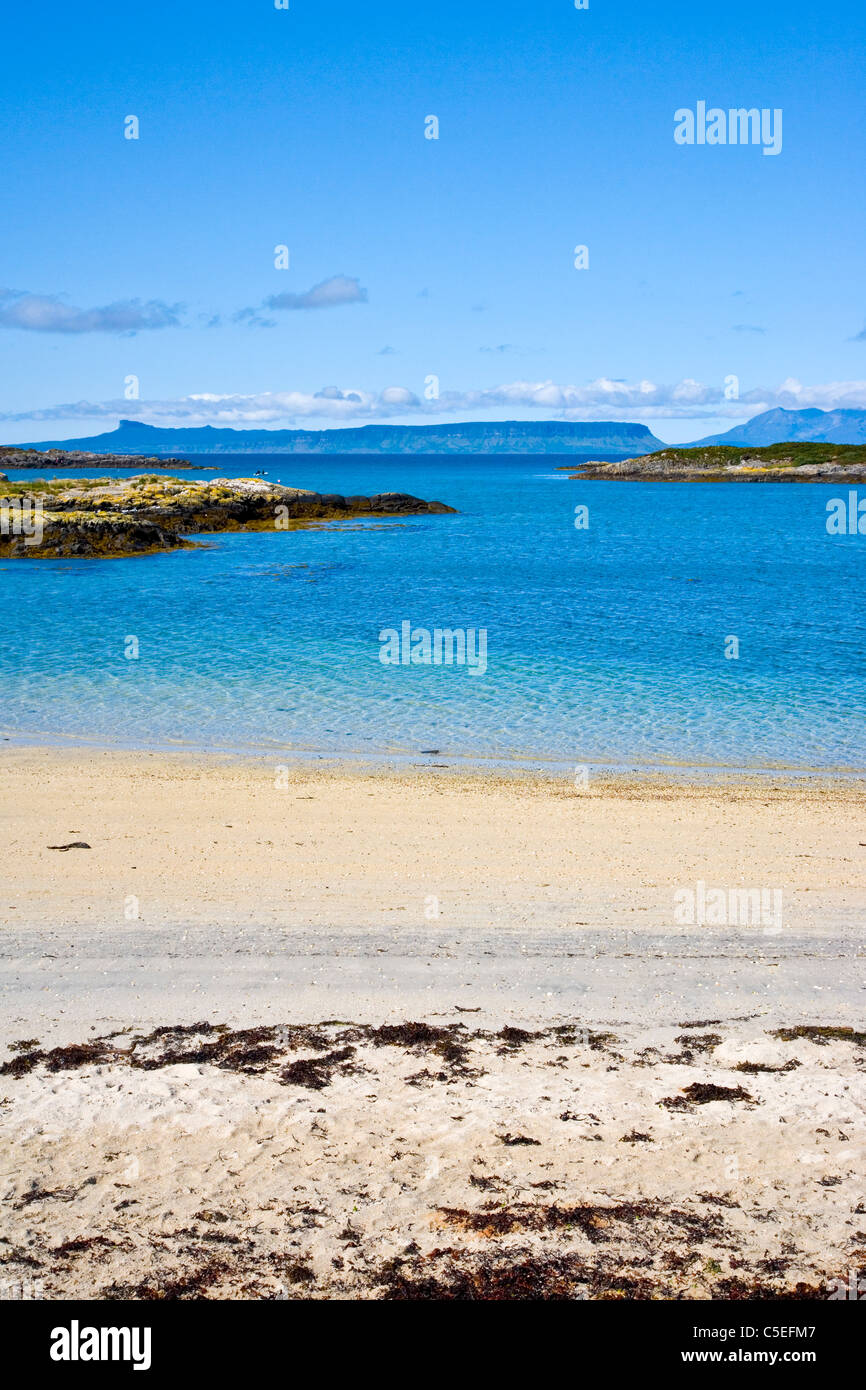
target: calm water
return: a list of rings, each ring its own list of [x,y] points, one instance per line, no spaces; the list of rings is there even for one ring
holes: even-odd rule
[[[0,568],[6,620],[0,661],[1,723],[6,737],[79,738],[103,744],[188,745],[336,754],[415,755],[424,748],[455,756],[626,766],[673,763],[758,767],[866,767],[866,537],[830,537],[825,530],[825,504],[838,488],[806,485],[578,483],[553,470],[563,459],[306,458],[246,457],[195,459],[195,471],[216,461],[219,475],[249,476],[260,468],[286,483],[351,494],[400,489],[452,504],[461,514],[319,530],[210,536],[208,549],[124,560],[5,562]],[[488,668],[482,676],[458,666],[383,666],[379,632],[405,621],[422,628],[487,628]],[[589,506],[589,530],[574,529],[574,506]],[[739,638],[739,660],[723,656],[728,636]],[[125,659],[125,638],[138,637],[139,659]]]

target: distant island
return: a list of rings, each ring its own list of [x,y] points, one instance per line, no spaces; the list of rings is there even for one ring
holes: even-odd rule
[[[184,469],[192,466],[187,460],[173,457],[121,454],[108,457],[102,453],[74,448],[48,447],[37,449],[30,446],[0,446],[0,464],[17,469],[51,469],[104,466],[109,463],[111,467],[141,470],[170,467]],[[0,481],[6,481],[5,475],[0,474]]]
[[[411,455],[470,456],[579,454],[609,460],[641,456],[665,450],[667,446],[644,425],[624,422],[524,421],[476,421],[445,424],[371,425],[333,429],[279,429],[194,427],[164,428],[122,418],[116,429],[85,438],[27,443],[0,451],[0,461],[15,467],[43,466],[49,459],[13,463],[10,452],[63,450],[65,454],[128,456],[114,466],[162,467],[165,455],[276,454],[327,455]],[[726,432],[693,441],[689,449],[722,445],[763,447],[779,443],[812,442],[850,445],[866,444],[866,411],[851,409],[824,411],[818,409],[788,410],[779,408],[765,411]],[[67,466],[66,462],[51,460],[53,467]]]
[[[0,446],[0,467],[29,468],[89,466],[112,454],[112,466],[146,469],[191,467],[185,456],[219,455],[514,456],[573,455],[609,462],[671,452],[669,448],[643,424],[623,422],[525,421],[474,421],[445,424],[371,425],[333,429],[278,429],[194,427],[164,428],[122,418],[114,430],[79,439]],[[695,450],[723,446],[761,448],[779,444],[820,443],[839,445],[866,445],[866,411],[851,409],[824,411],[818,409],[788,410],[779,408],[764,412],[722,434],[699,439],[682,447]]]
[[[573,479],[640,481],[828,482],[866,483],[866,445],[844,445],[784,442],[761,448],[746,448],[727,445],[675,448],[618,461],[592,460],[580,465],[576,471],[566,470]]]
[[[319,430],[220,429],[209,426],[186,428],[162,428],[131,420],[121,420],[116,430],[87,438],[20,445],[19,450],[84,450],[99,454],[259,454],[325,454],[420,455],[601,454],[620,457],[638,452],[645,453],[666,447],[644,425],[615,422],[579,423],[564,421],[538,421],[474,422],[426,425],[375,425]]]
[[[777,408],[762,413],[724,433],[710,436],[694,441],[689,447],[720,445],[744,445],[765,446],[782,442],[816,442],[851,445],[866,444],[866,411],[855,409],[841,409],[826,411],[815,408],[792,410]]]
[[[123,557],[187,548],[194,544],[183,535],[231,531],[276,531],[297,529],[332,520],[390,518],[397,516],[454,513],[454,509],[438,501],[428,502],[409,494],[392,492],[369,497],[319,493],[254,479],[218,478],[205,482],[145,474],[120,481],[111,478],[13,482],[1,477],[7,508],[21,502],[22,526],[7,526],[0,534],[0,559]]]

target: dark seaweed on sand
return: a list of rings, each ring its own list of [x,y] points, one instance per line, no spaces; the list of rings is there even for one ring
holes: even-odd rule
[[[584,1044],[598,1052],[617,1040],[612,1033],[592,1033],[575,1022],[535,1033],[509,1026],[496,1033],[468,1031],[463,1024],[436,1025],[415,1021],[374,1027],[333,1020],[316,1025],[299,1024],[236,1029],[203,1021],[191,1024],[161,1025],[145,1035],[134,1036],[121,1048],[114,1034],[45,1051],[29,1045],[37,1040],[21,1040],[16,1055],[0,1065],[0,1074],[18,1078],[43,1065],[50,1073],[111,1064],[149,1071],[180,1064],[206,1064],[248,1075],[275,1074],[283,1084],[299,1084],[316,1090],[329,1081],[336,1066],[350,1063],[352,1045],[366,1043],[376,1047],[398,1047],[435,1060],[440,1067],[435,1073],[423,1070],[408,1080],[415,1085],[427,1079],[443,1082],[474,1079],[484,1073],[470,1066],[470,1049],[472,1042],[496,1043],[500,1052],[509,1054],[532,1041],[549,1038],[557,1047]],[[279,1070],[286,1053],[302,1050],[328,1055],[298,1060]]]
[[[721,1035],[713,1033],[701,1034],[682,1033],[675,1038],[675,1042],[679,1043],[682,1047],[692,1052],[696,1051],[702,1053],[712,1052],[723,1040]]]
[[[283,1084],[294,1084],[317,1090],[328,1086],[333,1077],[334,1069],[339,1067],[344,1073],[347,1069],[343,1064],[350,1061],[355,1056],[355,1048],[348,1046],[327,1053],[320,1057],[299,1060],[291,1064],[281,1072],[279,1078]]]
[[[866,1032],[859,1032],[850,1027],[834,1026],[803,1025],[791,1028],[776,1029],[772,1035],[784,1041],[794,1041],[802,1038],[822,1046],[832,1041],[844,1041],[853,1043],[858,1046],[866,1046]]]
[[[744,1061],[737,1064],[733,1069],[739,1072],[747,1074],[781,1074],[789,1072],[800,1067],[801,1062],[791,1059],[787,1063],[776,1066],[767,1064]]]
[[[710,1083],[693,1083],[685,1088],[680,1096],[663,1098],[658,1104],[670,1110],[677,1111],[689,1110],[694,1106],[719,1101],[741,1101],[754,1104],[754,1099],[741,1085],[735,1088],[720,1086]]]
[[[446,1221],[468,1231],[493,1236],[507,1235],[519,1231],[548,1232],[571,1229],[579,1231],[594,1244],[606,1242],[622,1233],[624,1225],[632,1235],[636,1227],[649,1231],[649,1224],[675,1229],[680,1241],[691,1244],[718,1239],[725,1231],[719,1216],[665,1207],[658,1201],[620,1203],[611,1205],[583,1204],[571,1206],[516,1203],[509,1206],[491,1204],[475,1211],[453,1208],[439,1208],[440,1213]]]

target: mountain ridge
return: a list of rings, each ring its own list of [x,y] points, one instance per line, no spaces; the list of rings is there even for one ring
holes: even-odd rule
[[[689,447],[728,445],[760,447],[785,442],[811,442],[844,445],[866,444],[866,410],[842,409],[826,411],[815,408],[796,410],[773,408],[726,432],[705,437],[694,441]]]
[[[178,454],[365,454],[388,455],[436,454],[543,454],[588,452],[614,454],[647,453],[666,447],[644,424],[613,422],[512,421],[435,425],[368,425],[325,430],[266,430],[221,428],[210,426],[167,428],[122,419],[115,430],[79,439],[21,444],[19,448],[85,450],[96,453]]]
[[[668,448],[643,424],[629,422],[517,421],[395,425],[375,424],[323,430],[295,429],[268,430],[211,426],[162,427],[122,418],[114,430],[83,438],[34,442],[16,446],[40,450],[54,448],[102,453],[167,455],[186,454],[296,454],[319,455],[352,454],[400,456],[428,454],[465,455],[591,453],[595,455],[643,456]],[[866,444],[866,410],[806,408],[800,411],[774,407],[723,433],[703,437],[682,446],[696,448],[726,445],[761,447],[784,442],[811,442],[843,445]]]

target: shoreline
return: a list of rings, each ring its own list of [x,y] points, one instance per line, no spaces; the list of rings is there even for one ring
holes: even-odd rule
[[[384,775],[404,773],[416,768],[432,768],[471,778],[499,777],[517,782],[528,779],[573,784],[576,768],[586,768],[590,782],[647,785],[668,783],[683,789],[717,785],[760,787],[770,778],[793,787],[811,785],[830,789],[847,785],[866,789],[866,767],[842,765],[741,764],[679,760],[638,762],[633,759],[620,762],[609,759],[582,760],[552,755],[514,755],[450,752],[363,750],[337,751],[278,744],[191,743],[183,740],[154,742],[120,741],[82,735],[13,730],[0,725],[0,757],[7,748],[37,754],[94,752],[98,754],[246,763],[278,758],[293,770],[323,770],[350,775]],[[432,756],[449,761],[434,763]]]
[[[275,759],[13,747],[2,746],[0,942],[0,1188],[3,1192],[2,1275],[11,1298],[166,1299],[827,1299],[866,1258],[862,1202],[866,955],[866,783],[697,783],[610,777],[579,791],[565,779],[415,770],[297,769],[275,786]],[[674,893],[698,883],[783,888],[781,924],[674,925]]]
[[[18,747],[1,747],[6,808],[0,817],[0,853],[8,867],[0,902],[0,924],[99,927],[139,921],[143,929],[179,924],[377,927],[395,920],[420,928],[434,920],[451,929],[478,918],[504,925],[553,928],[626,926],[655,931],[674,928],[676,893],[700,883],[733,890],[743,886],[783,894],[777,929],[812,932],[866,922],[866,780],[764,778],[681,781],[668,776],[591,778],[586,786],[531,770],[516,775],[442,768],[431,762],[410,767],[292,766],[279,755],[249,757]],[[84,841],[89,848],[58,852],[57,847]]]

